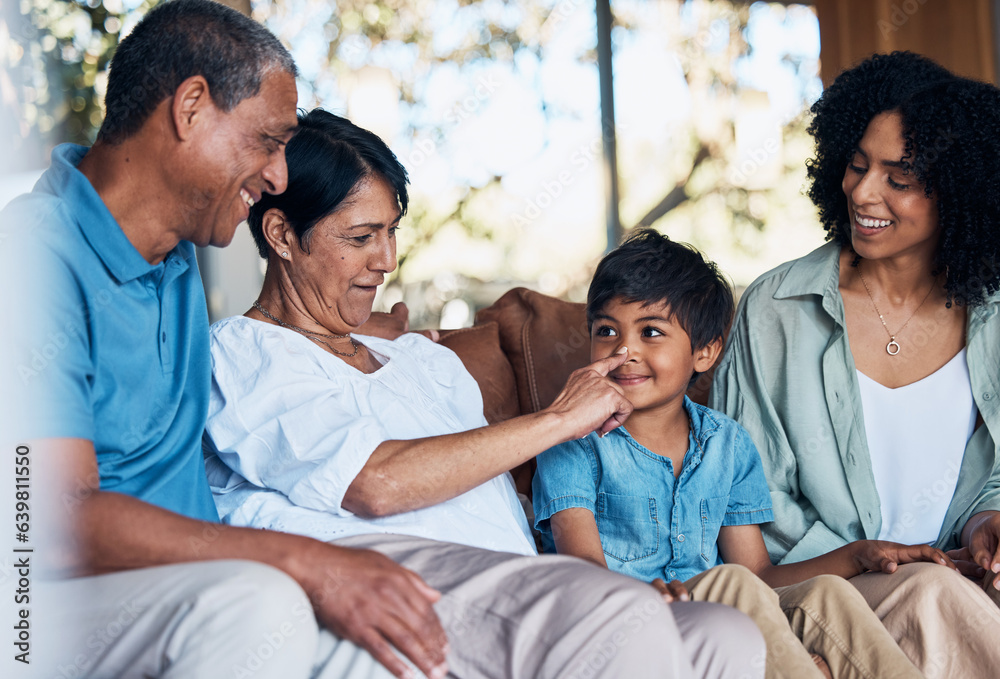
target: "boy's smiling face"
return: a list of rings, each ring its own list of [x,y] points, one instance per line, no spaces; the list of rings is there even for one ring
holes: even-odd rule
[[[621,387],[637,412],[679,407],[693,373],[707,371],[715,361],[721,348],[721,341],[717,340],[700,349],[692,350],[689,334],[671,317],[669,304],[661,303],[625,302],[620,296],[610,300],[594,318],[591,330],[591,361],[611,356],[623,346],[628,347],[628,360],[608,376]]]

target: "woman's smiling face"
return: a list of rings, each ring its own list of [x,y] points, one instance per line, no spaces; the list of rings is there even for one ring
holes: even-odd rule
[[[912,173],[904,174],[902,160],[905,150],[902,117],[897,111],[879,113],[869,123],[863,136],[846,168],[842,185],[851,218],[851,239],[854,252],[867,259],[877,259],[912,254],[933,258],[938,246],[940,232],[936,200],[925,195],[924,188]]]
[[[292,255],[289,275],[300,296],[313,318],[334,333],[351,332],[366,321],[370,315],[377,287],[383,283],[385,276],[396,268],[396,247],[395,232],[401,216],[396,194],[388,182],[379,175],[372,175],[362,180],[336,211],[321,220],[310,232],[299,250]]]

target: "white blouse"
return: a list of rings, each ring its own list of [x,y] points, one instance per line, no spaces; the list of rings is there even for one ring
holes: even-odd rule
[[[207,424],[203,443],[207,472],[220,516],[224,522],[306,535],[324,541],[372,533],[411,535],[501,551],[534,555],[534,541],[508,472],[453,499],[430,507],[376,519],[360,518],[342,507],[343,496],[377,446],[386,440],[408,440],[464,431],[486,425],[479,387],[454,353],[418,334],[406,334],[394,341],[355,335],[383,365],[374,373],[364,374],[296,332],[240,316],[217,322],[211,329],[213,377]]]
[[[857,371],[863,408],[865,427],[873,474],[881,505],[882,523],[878,538],[907,544],[932,543],[937,540],[947,510],[954,494],[967,443],[974,430],[977,411],[973,399],[965,348],[934,373],[914,383],[891,390]]]

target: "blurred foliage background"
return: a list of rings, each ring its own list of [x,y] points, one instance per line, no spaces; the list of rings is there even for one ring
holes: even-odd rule
[[[400,233],[399,267],[379,297],[384,309],[402,298],[410,305],[415,326],[471,324],[473,312],[516,284],[572,299],[581,299],[605,240],[594,3],[577,0],[338,0],[232,0],[229,4],[263,22],[289,46],[300,69],[299,106],[327,108],[381,134],[408,168],[413,183],[411,209]],[[805,133],[809,106],[819,94],[819,33],[814,10],[809,5],[715,0],[620,0],[612,3],[615,87],[622,222],[627,227],[650,226],[702,248],[741,286],[777,263],[806,252],[823,240],[811,205],[801,192],[811,144]],[[10,150],[2,161],[7,172],[45,167],[51,146],[62,141],[91,144],[101,120],[108,65],[115,46],[158,0],[5,0],[0,31],[2,129]],[[214,317],[240,312],[257,291],[222,291],[210,297]],[[236,248],[224,256],[253,257]]]

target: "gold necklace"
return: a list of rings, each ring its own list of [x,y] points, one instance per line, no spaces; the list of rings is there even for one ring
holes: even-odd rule
[[[934,288],[933,284],[927,294],[918,306],[902,326],[894,334],[889,330],[882,314],[878,308],[870,289],[863,275],[860,260],[857,265],[857,269],[863,285],[884,328],[889,336],[890,340],[886,346],[886,351],[890,356],[894,356],[899,353],[901,348],[899,344],[896,340],[896,335],[902,332],[929,297]]]
[[[311,331],[289,324],[274,316],[256,300],[252,305],[263,315],[283,327],[296,331],[314,341],[324,345],[333,353],[345,357],[354,357],[358,352],[359,346],[349,334],[339,335],[324,334]],[[322,339],[323,337],[330,339],[340,339],[349,338],[354,349],[354,352],[348,353],[339,351]]]

